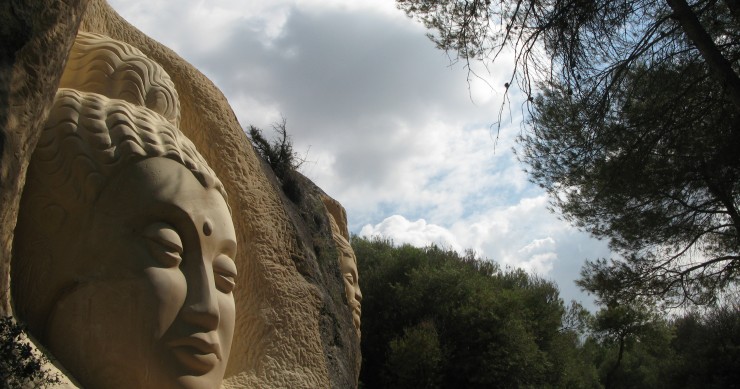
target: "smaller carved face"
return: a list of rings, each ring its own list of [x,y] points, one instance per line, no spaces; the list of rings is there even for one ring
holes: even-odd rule
[[[46,336],[50,350],[86,387],[214,388],[220,385],[230,352],[235,320],[235,307],[233,293],[235,273],[236,236],[226,202],[217,190],[204,188],[188,169],[170,159],[152,158],[131,165],[110,180],[95,204],[91,214],[90,230],[81,232],[81,246],[75,258],[68,258],[78,269],[76,285],[58,300],[49,319]]]
[[[361,305],[362,295],[360,287],[356,259],[356,257],[349,243],[342,237],[345,244],[339,244],[340,256],[339,260],[340,264],[340,270],[342,274],[345,290],[349,305],[352,310],[353,316],[353,322],[358,334],[360,333],[361,313]]]

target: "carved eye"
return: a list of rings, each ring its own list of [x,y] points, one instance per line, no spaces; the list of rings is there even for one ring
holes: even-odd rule
[[[355,281],[355,279],[353,273],[349,272],[347,274],[346,272],[344,276],[346,281],[353,285],[354,285]]]
[[[352,258],[354,255],[353,251],[346,249],[342,249],[341,252],[342,256],[346,258]]]
[[[152,256],[160,262],[165,267],[178,267],[182,261],[183,247],[182,239],[174,228],[166,223],[159,222],[150,225],[144,230],[144,235],[147,239],[148,247]]]
[[[235,278],[237,274],[237,270],[234,261],[226,255],[218,255],[213,263],[214,278],[217,289],[222,292],[227,294],[232,292],[235,288]]]

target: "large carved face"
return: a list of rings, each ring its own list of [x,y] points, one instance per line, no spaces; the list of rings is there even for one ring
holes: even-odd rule
[[[89,228],[81,232],[76,258],[60,258],[76,265],[76,285],[58,299],[49,316],[46,329],[47,347],[84,387],[167,388],[215,388],[219,386],[226,367],[234,329],[235,311],[233,292],[236,269],[233,259],[236,253],[236,238],[229,211],[223,197],[217,190],[204,188],[188,169],[174,161],[163,158],[151,158],[132,164],[110,179],[90,212]]]
[[[339,258],[340,270],[342,274],[348,303],[352,311],[353,319],[353,323],[358,334],[360,333],[361,313],[361,305],[362,295],[359,283],[357,264],[355,255],[349,243],[342,236],[341,238],[345,244],[339,244],[340,257]]]

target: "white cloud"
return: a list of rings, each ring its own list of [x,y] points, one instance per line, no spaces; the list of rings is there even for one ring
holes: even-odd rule
[[[523,198],[516,204],[489,209],[485,212],[457,222],[453,227],[456,234],[470,237],[464,241],[477,251],[505,265],[517,267],[528,267],[524,265],[531,260],[533,256],[556,251],[558,247],[558,236],[569,229],[567,225],[559,221],[546,210],[547,200],[544,195],[532,198]]]
[[[396,244],[409,244],[419,247],[425,247],[433,244],[443,248],[447,248],[462,252],[462,248],[457,242],[457,240],[451,232],[440,226],[428,223],[423,219],[412,222],[399,215],[394,215],[387,218],[377,225],[365,225],[360,232],[360,236],[369,237],[377,236],[384,237],[391,237]]]
[[[275,124],[280,123],[282,119],[279,106],[276,102],[262,101],[246,94],[241,93],[236,95],[229,100],[233,109],[237,115],[238,120],[246,129],[247,123],[256,123]],[[264,125],[259,128],[267,131],[271,128],[269,125]]]
[[[553,268],[554,262],[559,257],[555,251],[557,247],[556,242],[552,237],[547,237],[542,239],[536,239],[518,250],[516,252],[524,258],[519,262],[519,266],[532,273],[543,275],[548,275]]]
[[[473,249],[482,257],[492,259],[506,266],[517,267],[543,275],[548,275],[558,257],[560,237],[566,237],[570,227],[554,218],[545,208],[546,204],[544,196],[532,199],[525,199],[514,205],[492,210],[484,214],[478,214],[458,221],[450,228],[435,224],[419,219],[413,222],[400,215],[394,215],[375,225],[367,224],[360,231],[360,236],[371,236],[378,235],[390,238],[399,243],[407,243],[417,246],[423,246],[433,243],[452,248],[462,253],[466,249]]]
[[[543,249],[552,249],[555,245],[555,241],[552,237],[548,237],[543,239],[535,239],[530,243],[518,250],[519,253],[524,254],[531,254],[535,252],[541,251]]]

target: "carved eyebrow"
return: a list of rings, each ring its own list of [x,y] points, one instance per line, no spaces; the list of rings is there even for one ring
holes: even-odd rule
[[[148,215],[155,215],[167,218],[171,213],[175,213],[178,215],[173,219],[173,223],[183,218],[190,219],[190,217],[186,211],[176,204],[172,203],[172,202],[159,199],[154,199],[146,210]]]
[[[150,216],[161,222],[171,225],[181,236],[183,247],[188,245],[187,240],[183,234],[190,234],[192,233],[199,234],[199,228],[187,212],[178,205],[171,202],[157,199],[150,204],[145,213]]]
[[[189,229],[199,235],[202,231],[202,225],[198,225],[191,217],[189,213],[176,204],[167,201],[155,200],[146,212],[152,215],[158,215],[164,218],[174,227],[178,227],[182,223],[186,223]],[[233,239],[227,238],[222,240],[219,245],[219,251],[228,256],[233,260],[237,252],[237,242]],[[206,236],[207,240],[211,238],[215,235],[211,234],[210,236]]]

